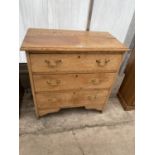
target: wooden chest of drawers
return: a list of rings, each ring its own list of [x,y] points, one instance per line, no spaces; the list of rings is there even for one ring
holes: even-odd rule
[[[118,71],[120,66],[123,54],[128,49],[115,38],[107,32],[89,32],[79,31],[59,30],[37,29],[29,29],[26,35],[22,44],[21,49],[26,51],[28,65],[31,84],[32,90],[36,113],[37,116],[42,116],[49,113],[58,111],[62,108],[77,107],[84,107],[87,109],[96,109],[102,111],[107,101],[109,96]]]

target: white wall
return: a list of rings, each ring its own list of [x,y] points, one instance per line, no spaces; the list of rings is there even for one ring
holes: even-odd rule
[[[42,28],[47,27],[48,29],[48,0],[19,0],[19,33],[20,34],[19,39],[19,44],[21,45],[22,42],[24,37],[27,30],[27,28],[31,27],[38,28]],[[23,52],[21,53],[20,51],[20,62],[26,62],[26,60],[25,53]]]
[[[27,28],[31,27],[38,28],[48,28],[63,29],[86,30],[89,8],[90,0],[19,0],[19,19],[20,17],[19,25],[20,29],[19,44],[21,45],[23,39],[25,35]],[[94,4],[92,13],[92,17],[90,25],[90,31],[108,31],[111,33],[121,41],[124,42],[132,17],[134,13],[134,0],[94,0]],[[20,51],[20,62],[26,62],[25,53]]]
[[[49,0],[48,3],[48,14],[49,24],[49,28],[65,29],[80,30],[86,30],[87,19],[88,13],[89,4],[89,0]]]
[[[19,7],[19,15],[20,20],[19,24],[20,28],[20,33],[19,40],[20,38],[19,44],[21,45],[22,42],[26,32],[29,27],[40,28],[47,28],[64,29],[85,30],[86,30],[87,19],[89,7],[89,0],[20,0]],[[20,52],[20,62],[26,62],[25,52]]]
[[[90,30],[95,31],[107,31],[111,33],[122,42],[126,41],[125,40],[126,35],[128,31],[128,29],[134,13],[134,0],[94,0],[94,5],[93,9],[91,22],[90,26]]]

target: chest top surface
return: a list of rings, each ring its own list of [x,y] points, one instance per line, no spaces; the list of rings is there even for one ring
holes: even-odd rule
[[[44,29],[34,29],[30,28],[27,32],[23,41],[21,48],[21,50],[34,52],[32,51],[38,51],[43,52],[48,51],[52,53],[52,52],[61,51],[65,51],[69,53],[72,51],[81,52],[88,52],[90,53],[94,51],[107,52],[111,52],[109,51],[116,52],[124,52],[128,50],[128,48],[126,47],[108,32],[96,32],[80,31],[64,30]]]

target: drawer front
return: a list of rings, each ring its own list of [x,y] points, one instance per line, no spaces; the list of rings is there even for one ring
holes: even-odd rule
[[[37,92],[46,91],[64,90],[75,89],[88,89],[103,88],[107,88],[107,89],[111,87],[114,77],[114,75],[117,73],[98,73],[96,74],[64,74],[46,75],[33,75],[35,91]]]
[[[85,91],[87,90],[83,90],[81,91],[72,91],[56,92],[38,93],[36,95],[37,105],[38,109],[42,110],[46,109],[48,110],[53,108],[54,109],[59,108],[72,107],[76,107],[89,105],[93,106],[98,105],[103,105],[106,99],[107,94],[108,96],[108,91],[104,90],[93,90]]]
[[[121,54],[114,54],[116,55],[108,54],[30,54],[31,65],[32,67],[32,72],[55,72],[53,73],[60,72],[85,72],[104,71],[111,71],[116,72],[119,66],[122,56]]]

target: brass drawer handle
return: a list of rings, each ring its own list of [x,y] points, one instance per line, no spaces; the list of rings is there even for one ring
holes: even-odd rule
[[[97,85],[101,83],[103,81],[99,79],[92,79],[91,82],[92,84]]]
[[[97,99],[97,95],[93,95],[95,96],[88,96],[88,100],[92,101]]]
[[[62,60],[57,60],[53,61],[45,60],[45,62],[49,68],[52,68],[57,66],[62,63]]]
[[[47,84],[51,86],[57,86],[62,82],[59,80],[49,80],[45,82],[47,83]]]
[[[54,97],[55,98],[51,98],[47,100],[50,102],[57,102],[58,100],[58,99]]]
[[[109,63],[111,61],[109,59],[105,59],[105,60],[98,59],[97,61],[96,59],[96,64],[97,62],[98,66],[102,67]]]

